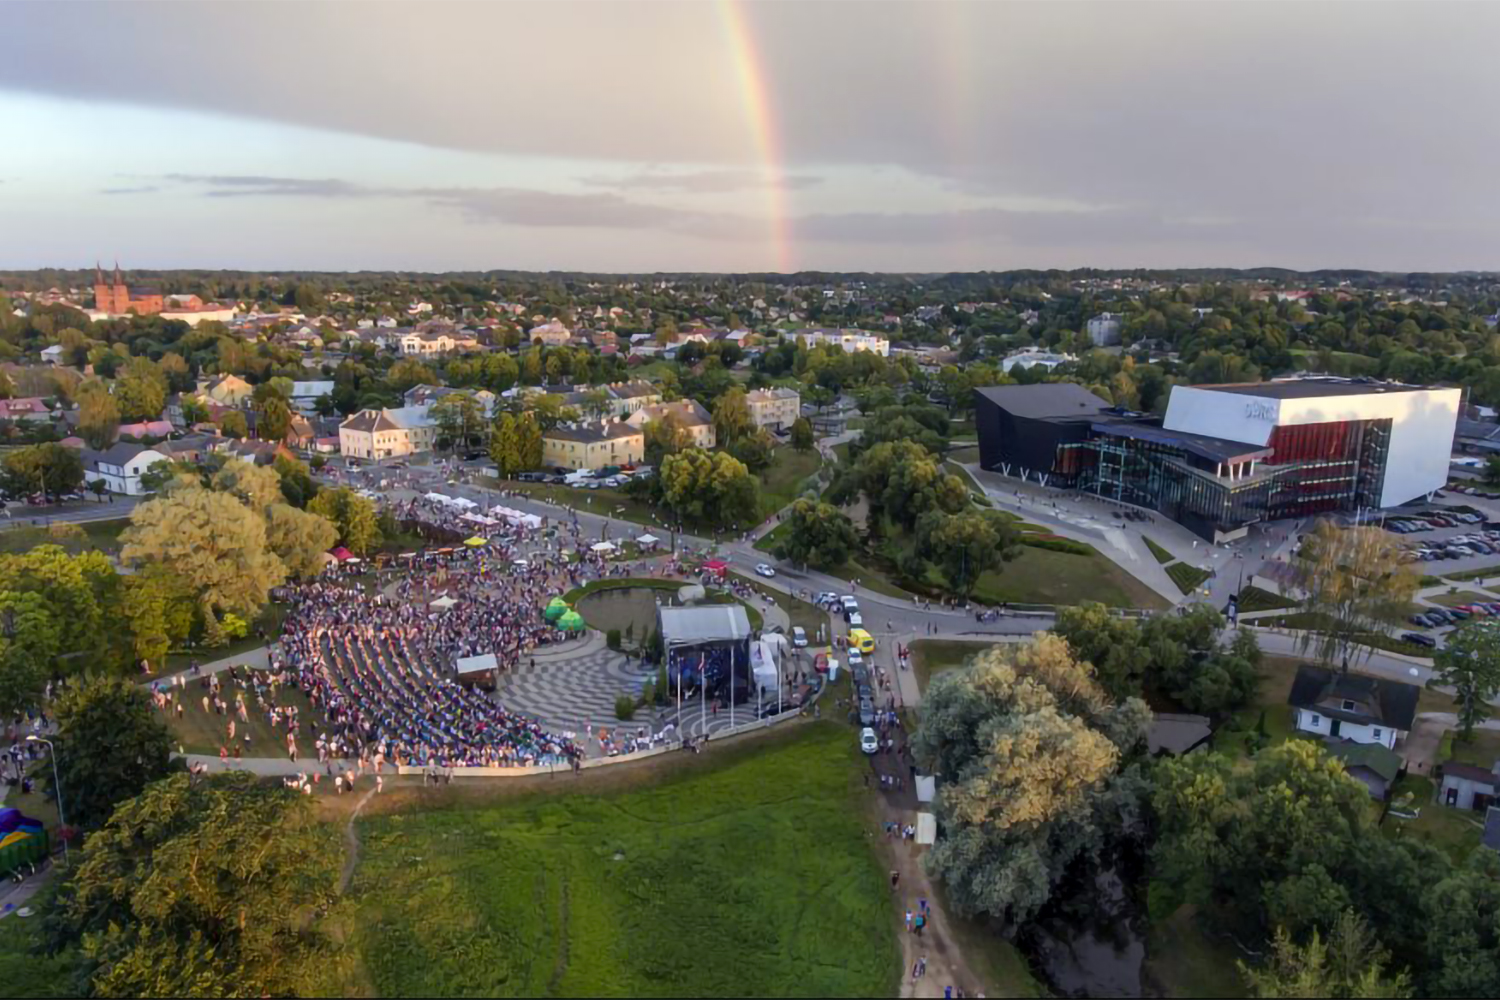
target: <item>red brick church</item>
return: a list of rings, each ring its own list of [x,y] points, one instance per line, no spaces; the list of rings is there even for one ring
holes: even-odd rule
[[[123,315],[132,311],[139,315],[153,315],[162,312],[165,306],[163,294],[158,289],[137,288],[133,294],[125,283],[123,275],[117,262],[114,270],[112,284],[107,284],[101,267],[96,262],[96,280],[94,285],[95,309],[104,313]]]

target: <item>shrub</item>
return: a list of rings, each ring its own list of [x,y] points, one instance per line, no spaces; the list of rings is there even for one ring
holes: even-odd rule
[[[1021,543],[1028,546],[1070,554],[1083,555],[1090,555],[1093,551],[1091,547],[1081,542],[1053,535],[1023,534],[1021,538]]]
[[[615,714],[617,718],[622,721],[630,721],[634,716],[636,705],[635,700],[628,696],[623,694],[618,696],[615,702]]]
[[[654,679],[648,679],[643,686],[642,691],[637,703],[641,706],[645,706],[654,703],[656,699],[655,690],[655,683]]]
[[[239,616],[233,613],[226,613],[222,621],[221,626],[226,637],[232,640],[244,638],[248,633],[249,627],[247,622]]]
[[[613,628],[608,630],[606,634],[607,645],[609,649],[617,651],[621,648],[621,630],[617,628]]]
[[[656,704],[660,706],[667,703],[669,695],[667,674],[665,666],[661,665],[658,669],[654,690],[655,700]]]

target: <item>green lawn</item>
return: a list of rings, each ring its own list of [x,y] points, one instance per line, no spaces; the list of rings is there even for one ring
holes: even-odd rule
[[[1143,536],[1143,540],[1148,548],[1159,563],[1165,565],[1172,562],[1176,557],[1159,544],[1150,538]]]
[[[788,445],[775,449],[773,463],[760,475],[762,518],[767,517],[786,506],[802,494],[801,488],[807,479],[816,474],[821,464],[821,457],[815,448],[801,453]]]
[[[1282,596],[1255,586],[1246,586],[1239,593],[1238,609],[1241,614],[1254,612],[1289,609],[1297,607],[1297,602]]]
[[[1260,618],[1248,623],[1255,626],[1317,631],[1327,622],[1327,618],[1316,613],[1303,611]],[[1361,636],[1360,643],[1373,648],[1418,657],[1431,658],[1432,650],[1385,634],[1368,633]]]
[[[1205,581],[1211,576],[1211,571],[1182,562],[1176,562],[1166,568],[1167,574],[1184,594],[1191,594]]]
[[[1446,593],[1425,597],[1424,600],[1432,604],[1447,608],[1455,607],[1460,605],[1471,604],[1477,601],[1488,602],[1492,599],[1474,591],[1460,590],[1452,593]]]
[[[1079,555],[1022,545],[1017,559],[1004,563],[999,572],[990,571],[980,576],[974,598],[990,605],[1004,602],[1067,605],[1095,601],[1114,607],[1161,609],[1168,604],[1161,596],[1097,551],[1089,555]]]
[[[921,639],[910,642],[912,668],[920,690],[925,690],[930,680],[939,673],[962,666],[970,657],[991,647],[995,643],[984,641]]]
[[[1478,580],[1483,587],[1485,580],[1490,579],[1500,580],[1500,565],[1499,565],[1450,573],[1443,573],[1442,578],[1447,580],[1458,581]]]
[[[791,525],[790,521],[783,521],[753,543],[753,547],[757,550],[772,553],[790,533]]]
[[[236,722],[235,742],[240,744],[246,757],[284,757],[286,749],[286,729],[272,730],[262,711],[257,711],[252,692],[245,692],[250,723],[240,723],[232,711],[237,689],[225,673],[225,699],[230,703],[230,715],[220,716],[203,710],[201,698],[207,693],[193,680],[181,692],[184,710],[181,720],[173,713],[165,717],[176,742],[186,753],[217,754],[221,745],[227,745],[232,753],[233,745],[228,743],[227,724],[231,718]],[[297,706],[302,723],[298,739],[299,753],[304,758],[315,757],[314,735],[309,724],[313,719],[323,725],[323,715],[312,707],[303,693],[294,689],[278,688],[276,704]],[[247,746],[242,739],[247,729],[252,739]]]
[[[119,535],[130,523],[126,517],[116,519],[84,522],[79,524],[57,524],[55,533],[46,528],[19,524],[12,526],[0,521],[0,553],[20,553],[43,544],[59,544],[71,553],[98,550],[110,555],[118,554],[120,547]]]
[[[847,727],[822,721],[748,744],[716,746],[688,766],[640,788],[563,796],[527,795],[492,804],[414,811],[359,820],[361,859],[344,905],[352,945],[374,990],[394,996],[892,996],[901,971],[892,898],[868,828],[862,778],[867,768]]]
[[[1451,747],[1451,759],[1456,762],[1463,763],[1490,769],[1500,757],[1500,732],[1476,728],[1468,740],[1453,739]]]
[[[1392,801],[1410,792],[1412,796],[1410,807],[1421,812],[1417,819],[1404,819],[1393,814],[1387,814],[1381,824],[1383,832],[1391,838],[1415,837],[1427,840],[1451,856],[1455,862],[1462,863],[1479,844],[1482,827],[1482,815],[1449,808],[1434,801],[1434,784],[1429,778],[1408,774],[1397,781],[1392,790]]]
[[[1215,749],[1232,755],[1245,753],[1249,736],[1263,726],[1271,744],[1283,741],[1294,733],[1292,711],[1287,701],[1298,666],[1305,661],[1299,658],[1266,655],[1262,658],[1256,695],[1250,704],[1239,710],[1214,732],[1213,741]]]

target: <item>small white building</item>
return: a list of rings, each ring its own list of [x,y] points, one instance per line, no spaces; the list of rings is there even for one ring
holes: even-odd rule
[[[1364,744],[1379,744],[1393,750],[1411,729],[1422,688],[1415,685],[1361,674],[1345,673],[1321,666],[1303,664],[1298,669],[1288,700],[1294,712],[1294,726],[1299,731],[1332,739]]]
[[[137,444],[117,443],[102,453],[85,449],[82,454],[85,484],[102,478],[111,493],[129,496],[140,496],[148,492],[141,486],[141,478],[155,463],[169,461],[168,456],[154,449]]]
[[[1112,346],[1120,343],[1124,317],[1120,314],[1105,312],[1090,318],[1087,322],[1087,333],[1092,343],[1096,346]]]

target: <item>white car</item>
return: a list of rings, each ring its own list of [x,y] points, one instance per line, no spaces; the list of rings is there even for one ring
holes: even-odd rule
[[[838,599],[837,595],[831,592],[823,592],[818,594],[814,603],[820,606],[826,606],[835,603]]]
[[[851,595],[846,595],[838,599],[842,606],[843,610],[847,611],[853,609],[857,609],[858,605],[857,598]]]
[[[808,644],[807,636],[804,629],[798,625],[792,628],[792,645],[796,648],[805,648]]]
[[[863,657],[859,649],[851,645],[847,652],[847,661],[851,669],[862,666]]]
[[[861,730],[859,739],[860,743],[860,748],[865,754],[872,755],[878,752],[879,748],[879,740],[873,729],[869,727],[866,727]]]
[[[851,628],[856,627],[862,627],[863,623],[861,614],[856,611],[847,614],[847,623]]]
[[[754,569],[757,575],[768,578],[776,576],[775,570],[770,565],[763,563],[758,563]]]

